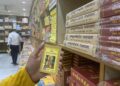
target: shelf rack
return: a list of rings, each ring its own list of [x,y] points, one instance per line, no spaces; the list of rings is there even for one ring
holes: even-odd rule
[[[0,48],[0,52],[7,51],[7,45],[5,41],[5,38],[7,38],[10,31],[14,31],[15,29],[13,29],[13,24],[16,23],[18,25],[19,23],[20,27],[22,27],[22,30],[18,30],[19,32],[22,33],[22,31],[26,32],[26,31],[31,31],[28,26],[29,25],[29,22],[28,23],[25,23],[24,22],[22,23],[22,20],[23,18],[27,18],[28,19],[28,17],[27,16],[15,16],[14,17],[9,15],[0,15],[0,19],[3,19],[3,22],[0,22],[0,26],[3,26],[4,30],[0,30],[0,33],[1,31],[4,31],[4,33],[5,35],[4,35],[4,42],[3,43],[0,43],[0,47],[3,47],[3,48]],[[23,29],[23,26],[27,26],[28,27],[28,29]],[[24,35],[22,37],[29,37],[29,35]],[[5,21],[5,18],[8,18],[8,20],[7,21]],[[5,31],[7,31],[8,32],[8,34],[5,34]],[[14,19],[15,21],[12,21]],[[20,22],[17,22],[17,21],[20,21]],[[9,28],[8,26],[10,26]],[[7,26],[7,27],[4,27]],[[8,28],[7,27],[8,27]]]
[[[107,67],[109,67],[116,71],[120,72],[120,65],[113,64],[109,62],[107,62],[101,59],[101,57],[96,57],[86,54],[83,52],[77,49],[64,46],[63,43],[65,35],[66,28],[65,26],[66,18],[66,14],[75,9],[93,0],[56,0],[56,4],[54,6],[45,8],[43,12],[41,13],[43,14],[36,14],[39,15],[40,22],[38,23],[40,23],[40,27],[37,27],[35,21],[34,24],[36,26],[32,26],[32,30],[36,30],[33,32],[39,32],[41,37],[41,32],[44,27],[44,26],[43,22],[44,24],[43,18],[47,15],[49,15],[51,10],[55,8],[56,8],[57,12],[57,19],[56,17],[57,23],[57,41],[56,45],[62,46],[61,47],[62,49],[70,52],[83,57],[99,64],[100,64],[100,68],[99,81],[101,81],[105,80],[105,74]],[[33,45],[36,45],[36,48],[42,40],[42,39],[37,38],[34,34],[33,36],[35,37],[30,38],[38,44],[34,44],[33,42]],[[36,7],[34,6],[38,6],[36,4],[38,0],[35,0],[34,3],[31,13],[31,17],[32,16],[34,15],[35,18],[34,12],[35,9],[36,11]],[[49,9],[50,7],[50,11]],[[33,17],[32,19],[34,19]],[[40,30],[37,30],[38,29]],[[119,74],[120,76],[120,73]]]

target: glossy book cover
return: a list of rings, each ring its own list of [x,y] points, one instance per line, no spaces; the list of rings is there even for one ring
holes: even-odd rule
[[[45,44],[43,57],[42,60],[41,64],[40,65],[40,72],[42,72],[50,74],[57,74],[58,70],[59,61],[60,53],[61,50],[59,46],[55,45],[47,44]]]

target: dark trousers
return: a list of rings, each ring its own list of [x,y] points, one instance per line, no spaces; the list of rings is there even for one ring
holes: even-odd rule
[[[19,51],[19,45],[10,45],[11,53],[13,64],[16,64]]]

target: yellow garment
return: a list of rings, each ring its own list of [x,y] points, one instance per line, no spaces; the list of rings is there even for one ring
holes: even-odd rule
[[[25,68],[22,69],[17,73],[16,74],[9,77],[1,81],[0,82],[0,86],[35,86],[35,84],[31,79]]]

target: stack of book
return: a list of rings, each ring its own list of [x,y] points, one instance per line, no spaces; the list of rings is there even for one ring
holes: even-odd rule
[[[64,42],[65,46],[71,47],[74,48],[81,50],[81,52],[94,56],[96,56],[99,40],[98,42],[99,36],[99,32],[100,26],[99,22],[100,18],[100,5],[99,0],[94,0],[90,2],[85,5],[74,10],[66,15],[66,33]]]
[[[63,57],[61,61],[62,64],[60,65],[59,70],[57,75],[56,82],[57,86],[69,86],[69,81],[70,73],[73,61],[73,54],[67,51],[64,51]]]
[[[114,64],[114,63],[120,65],[119,61],[120,63],[120,1],[118,0],[101,0],[101,23],[100,38],[100,56],[101,56],[103,60],[110,62]]]

